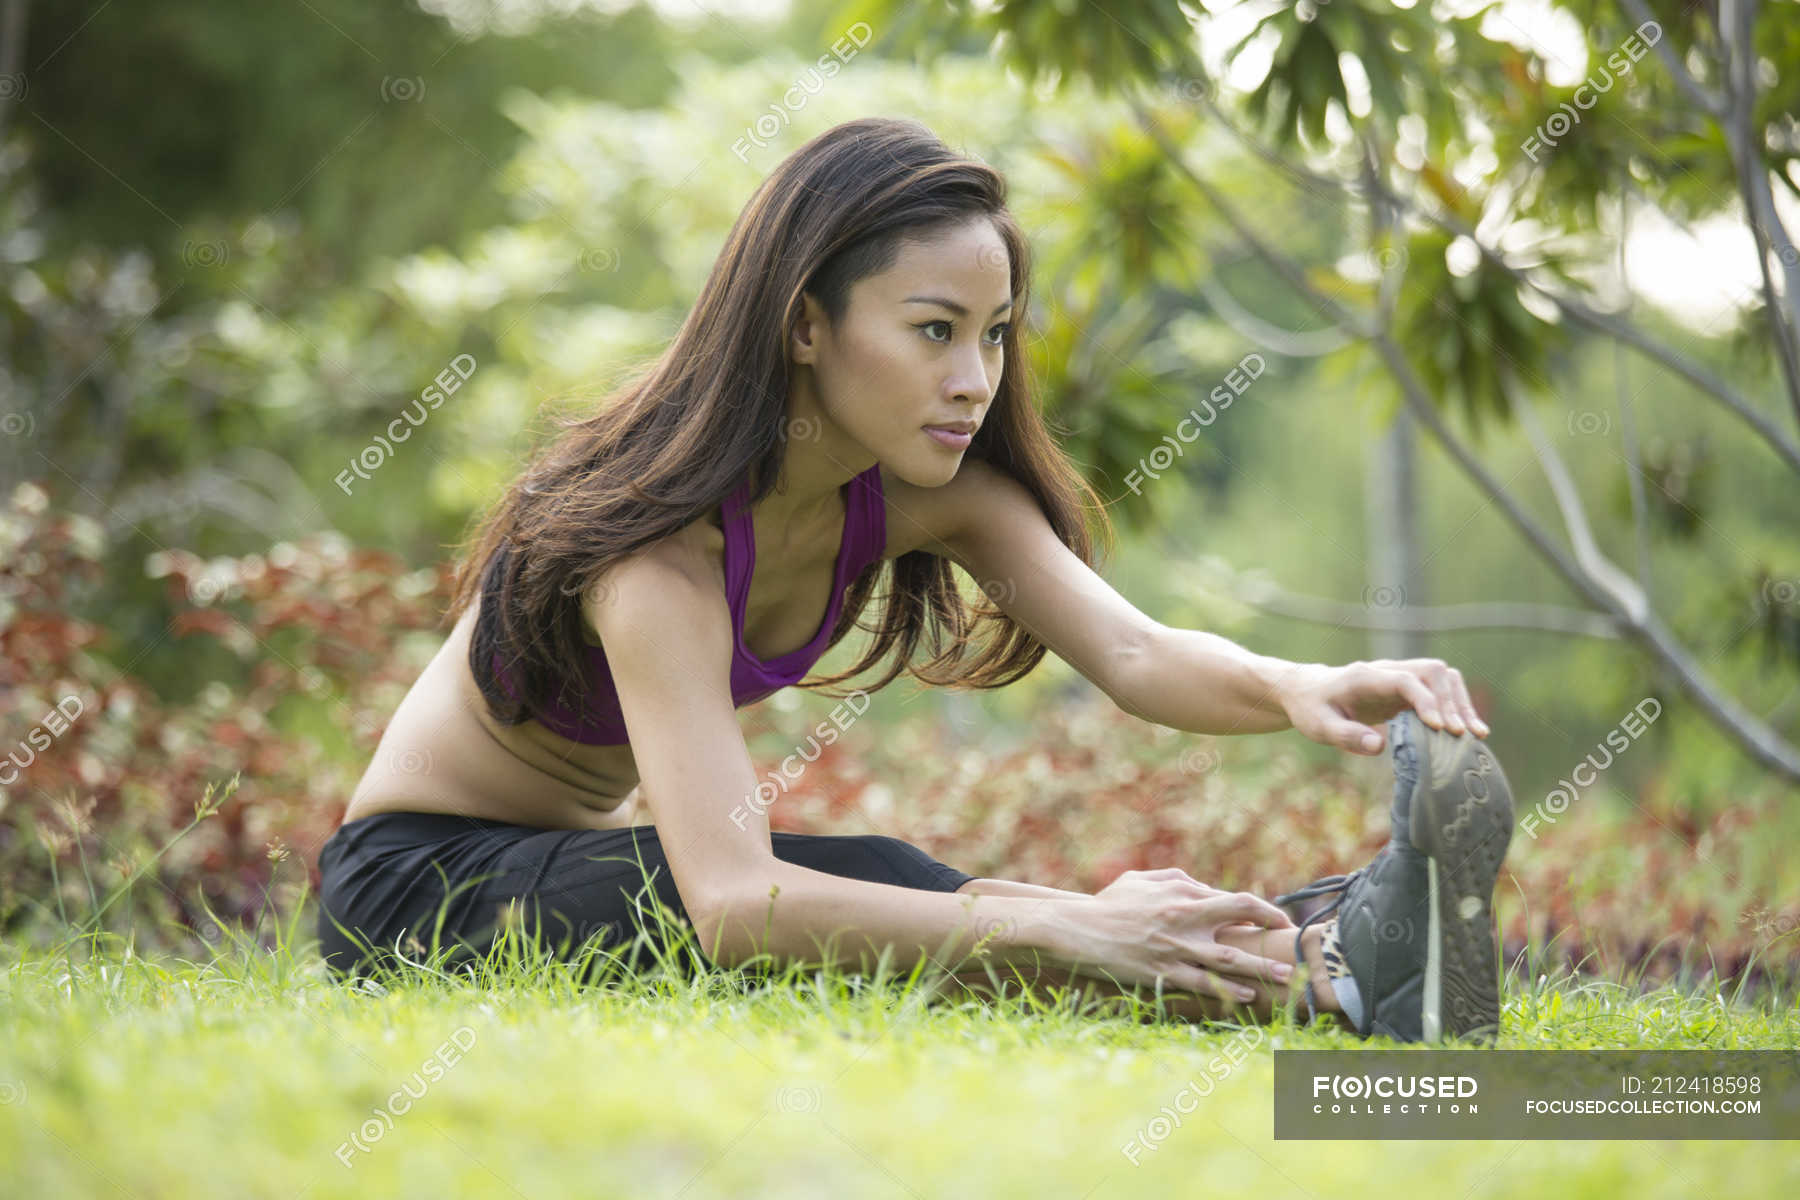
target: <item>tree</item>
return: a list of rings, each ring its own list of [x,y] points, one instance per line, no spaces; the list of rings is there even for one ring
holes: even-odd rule
[[[1678,491],[1661,487],[1634,425],[1634,396],[1620,390],[1621,466],[1630,490],[1635,569],[1620,568],[1602,547],[1587,505],[1545,426],[1590,416],[1558,395],[1554,380],[1576,350],[1600,338],[1654,366],[1657,386],[1686,386],[1713,405],[1720,438],[1744,435],[1794,483],[1800,473],[1800,256],[1774,202],[1776,187],[1800,197],[1800,4],[1723,0],[1716,8],[1625,0],[1622,9],[1586,0],[1565,5],[1585,32],[1589,61],[1572,65],[1524,44],[1496,5],[1399,7],[1376,0],[1303,0],[1290,7],[1218,3],[1205,12],[1164,0],[1074,6],[946,0],[930,8],[876,0],[845,12],[903,35],[917,50],[986,37],[1010,64],[1057,90],[1077,80],[1130,98],[1138,127],[1090,156],[1106,173],[1132,162],[1143,246],[1157,243],[1156,213],[1203,204],[1213,228],[1267,267],[1338,336],[1332,358],[1348,370],[1378,363],[1400,410],[1429,435],[1585,608],[1508,615],[1559,630],[1624,638],[1754,760],[1788,780],[1800,781],[1800,746],[1725,687],[1669,616],[1654,580],[1658,505],[1686,513],[1663,538],[1695,535],[1707,524]],[[1669,330],[1605,298],[1624,221],[1653,208],[1680,223],[1737,214],[1753,240],[1762,284],[1733,329]],[[1356,213],[1373,279],[1352,278],[1336,263],[1306,262],[1239,206],[1215,172],[1220,133],[1263,172],[1262,191],[1293,185]],[[1800,588],[1789,542],[1786,573],[1747,550],[1731,566],[1765,637],[1767,668],[1791,673],[1800,662]],[[1480,458],[1483,438],[1516,428],[1530,440],[1564,527],[1560,540]],[[1374,627],[1433,628],[1492,616],[1405,607],[1369,622]],[[1227,88],[1220,77],[1267,61],[1254,86]],[[1293,352],[1251,319],[1238,325],[1284,353]],[[1775,365],[1774,405],[1751,395]],[[1775,505],[1793,523],[1799,488]]]

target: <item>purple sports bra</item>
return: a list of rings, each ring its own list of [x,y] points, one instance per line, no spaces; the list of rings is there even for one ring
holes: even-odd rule
[[[756,556],[751,515],[746,505],[748,481],[739,484],[723,503],[724,565],[728,600],[734,629],[734,646],[730,677],[734,707],[744,707],[802,679],[822,654],[838,619],[845,589],[865,567],[881,558],[886,544],[885,513],[878,463],[845,484],[846,517],[836,561],[831,597],[821,626],[807,645],[767,661],[755,657],[745,644],[743,632],[745,608]],[[602,646],[589,644],[587,649],[589,686],[585,710],[578,714],[560,703],[535,718],[547,728],[572,741],[595,745],[622,745],[629,741],[616,691]],[[519,699],[496,654],[491,660],[497,679],[511,697]]]

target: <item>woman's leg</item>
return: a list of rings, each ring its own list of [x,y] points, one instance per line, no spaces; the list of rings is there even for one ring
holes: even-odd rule
[[[646,884],[632,830],[552,831],[485,819],[421,813],[385,813],[341,826],[320,852],[319,932],[322,955],[340,975],[360,975],[377,965],[394,966],[396,954],[421,962],[448,948],[448,966],[460,966],[490,950],[500,931],[509,926],[570,951],[598,932],[607,946],[630,940],[634,905]],[[665,867],[649,889],[661,901],[677,898]]]
[[[406,813],[369,818],[340,828],[321,853],[320,932],[322,953],[339,974],[361,974],[365,948],[423,959],[441,946],[457,947],[452,963],[486,952],[502,925],[513,924],[567,958],[598,932],[604,949],[630,947],[629,966],[643,967],[638,937],[661,948],[667,945],[649,910],[660,905],[678,920],[687,917],[653,825],[613,830],[541,830],[489,820]],[[1013,881],[979,878],[937,861],[909,842],[881,835],[839,836],[774,832],[771,843],[778,858],[831,874],[928,890],[1062,899],[1088,898],[1087,894]],[[1293,932],[1238,926],[1221,931],[1221,941],[1276,960],[1292,962]],[[1125,996],[1128,991],[1108,982],[1045,966],[1027,976],[1033,987],[1078,987],[1097,997]],[[1204,1020],[1244,1015],[1244,1011],[1203,995],[1178,992],[1164,994],[1165,1007],[1178,1015]],[[1266,1018],[1288,989],[1257,983],[1258,997],[1246,1008]],[[993,992],[986,969],[975,965],[948,976],[978,992]],[[1303,945],[1316,978],[1325,978],[1314,928]],[[1336,1006],[1330,988],[1316,989],[1322,1009]]]
[[[389,813],[345,825],[322,848],[319,928],[322,954],[340,974],[362,973],[359,960],[389,960],[396,949],[422,960],[442,947],[454,947],[451,966],[487,952],[505,926],[570,960],[597,933],[604,951],[624,948],[627,969],[644,968],[660,957],[686,972],[694,965],[684,956],[667,956],[668,937],[654,915],[659,906],[676,922],[689,921],[654,825],[607,830],[550,830],[437,814]],[[771,849],[782,860],[843,877],[952,893],[974,878],[899,839],[880,835],[842,836],[797,834],[774,831]]]

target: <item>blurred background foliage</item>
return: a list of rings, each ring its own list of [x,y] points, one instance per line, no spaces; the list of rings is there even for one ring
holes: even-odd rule
[[[1539,405],[1604,548],[1630,562],[1636,527],[1613,397],[1625,388],[1642,443],[1656,604],[1720,685],[1791,741],[1800,737],[1800,488],[1767,448],[1675,380],[1553,321],[1498,269],[1458,262],[1452,238],[1433,228],[1381,230],[1339,194],[1296,185],[1215,120],[1208,105],[1227,104],[1274,145],[1320,151],[1344,126],[1359,70],[1373,115],[1402,125],[1434,191],[1473,224],[1485,182],[1464,168],[1513,149],[1556,105],[1531,54],[1467,21],[1360,0],[1276,12],[1240,30],[1278,69],[1238,89],[1202,59],[1175,4],[797,4],[768,19],[678,4],[579,7],[467,1],[374,7],[332,0],[229,11],[197,3],[16,3],[3,5],[10,40],[0,55],[0,501],[11,500],[0,704],[9,745],[73,688],[115,721],[120,688],[139,696],[131,719],[191,728],[207,755],[170,776],[164,804],[187,813],[196,781],[251,764],[213,731],[223,715],[270,738],[259,797],[283,815],[237,829],[229,858],[253,882],[269,836],[309,851],[334,823],[392,708],[429,655],[448,549],[560,414],[586,407],[673,335],[743,201],[774,164],[817,132],[861,114],[909,115],[1005,172],[1037,257],[1028,363],[1049,412],[1125,533],[1108,578],[1160,621],[1213,630],[1284,659],[1339,662],[1381,654],[1351,619],[1295,619],[1256,601],[1272,587],[1366,613],[1421,603],[1371,596],[1370,453],[1399,410],[1398,391],[1367,343],[1343,338],[1204,201],[1135,116],[1147,109],[1203,177],[1328,295],[1375,305],[1395,263],[1408,274],[1393,303],[1394,329],[1449,422],[1546,528],[1562,522],[1512,407]],[[1623,639],[1479,628],[1425,636],[1421,649],[1464,670],[1525,808],[1549,793],[1647,695],[1665,710],[1584,796],[1612,823],[1646,813],[1641,834],[1681,860],[1704,824],[1793,797],[1793,787],[1747,756]],[[1535,252],[1558,273],[1606,257],[1608,228],[1595,181],[1628,174],[1641,198],[1690,217],[1733,187],[1699,125],[1676,122],[1671,84],[1645,76],[1531,177]],[[1586,607],[1436,446],[1420,443],[1415,515],[1432,605],[1516,600]],[[919,728],[997,756],[1026,752],[1045,707],[1093,701],[1086,682],[1056,659],[1001,693],[929,694],[902,682],[876,700],[871,728]],[[0,870],[17,911],[38,885],[50,802],[112,787],[98,815],[127,825],[158,789],[122,790],[164,768],[119,744],[109,768],[55,751],[0,796]],[[1749,316],[1701,328],[1646,305],[1633,318],[1755,398],[1781,394],[1771,345]],[[474,370],[369,479],[348,471],[380,431],[456,360]],[[1146,458],[1252,354],[1263,369],[1157,479],[1142,477]],[[1221,750],[1226,771],[1291,760],[1336,778],[1342,756],[1286,733]],[[815,718],[816,697],[789,695],[748,715],[777,758]],[[1479,152],[1456,127],[1470,89],[1506,118]],[[73,542],[93,567],[38,588],[48,546]],[[1791,57],[1763,97],[1771,122],[1793,96]],[[1622,19],[1576,4],[1601,52]],[[355,563],[355,590],[292,564]],[[1661,125],[1667,153],[1631,156],[1623,146]],[[1311,348],[1288,354],[1249,334],[1263,327]],[[305,745],[309,770],[296,774],[278,747]],[[257,910],[249,881],[233,911]],[[1794,436],[1780,399],[1764,406]],[[1358,777],[1374,809],[1381,780]]]

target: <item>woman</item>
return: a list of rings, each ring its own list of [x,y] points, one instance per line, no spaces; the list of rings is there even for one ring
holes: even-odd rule
[[[647,945],[644,890],[692,927],[713,963],[832,961],[861,970],[889,945],[903,969],[925,955],[960,966],[976,946],[1041,984],[1079,981],[1104,995],[1154,988],[1182,1016],[1269,1015],[1307,976],[1307,1012],[1334,1011],[1354,1029],[1417,1037],[1494,1027],[1498,1007],[1489,898],[1510,828],[1510,804],[1460,675],[1436,659],[1325,666],[1261,657],[1215,635],[1163,627],[1133,608],[1093,572],[1083,508],[1096,498],[1052,439],[1033,402],[1020,349],[1030,263],[1000,176],[909,121],[866,119],[840,125],[799,148],[750,197],[674,344],[591,417],[567,424],[476,530],[458,576],[449,638],[403,701],[322,857],[321,948],[334,968],[353,973],[393,952],[448,946],[479,953],[511,921],[568,954],[597,934],[602,947]],[[1176,869],[1126,873],[1096,895],[969,875],[896,838],[772,834],[734,710],[792,683],[854,627],[876,635],[858,664],[806,686],[836,685],[892,656],[874,691],[906,670],[928,683],[994,688],[1023,676],[1052,648],[1129,712],[1182,730],[1223,733],[1289,729],[1357,753],[1380,753],[1384,718],[1396,753],[1395,841],[1367,868],[1289,896],[1338,895],[1301,927],[1263,898],[1211,888]],[[970,607],[956,589],[953,562],[1004,603]],[[1472,802],[1462,776],[1498,783]],[[986,968],[956,973],[979,988]]]

